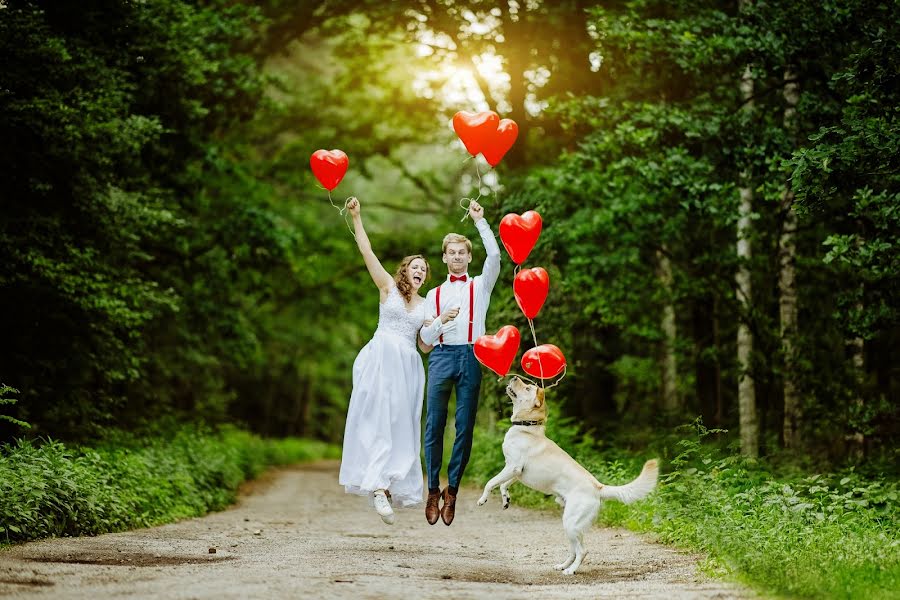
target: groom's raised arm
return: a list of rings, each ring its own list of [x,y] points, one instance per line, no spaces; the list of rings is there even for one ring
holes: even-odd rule
[[[486,256],[481,275],[487,285],[487,290],[492,290],[499,276],[500,270],[500,260],[501,254],[499,246],[490,227],[483,215],[483,209],[479,204],[472,202],[469,213],[475,223],[480,235],[486,251]]]

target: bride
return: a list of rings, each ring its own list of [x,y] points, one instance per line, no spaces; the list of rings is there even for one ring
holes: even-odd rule
[[[348,493],[367,496],[384,523],[391,524],[395,521],[392,506],[409,507],[423,503],[424,490],[420,451],[421,418],[425,376],[422,360],[416,349],[416,343],[426,353],[432,349],[417,336],[421,327],[432,323],[425,311],[424,300],[419,291],[429,273],[428,263],[421,255],[405,256],[393,278],[383,267],[373,252],[361,220],[359,200],[351,198],[346,205],[353,219],[357,243],[369,273],[380,292],[379,321],[373,337],[361,350],[355,360],[352,373],[353,385],[346,422],[339,482]],[[458,308],[441,314],[441,330],[447,333],[454,325]]]

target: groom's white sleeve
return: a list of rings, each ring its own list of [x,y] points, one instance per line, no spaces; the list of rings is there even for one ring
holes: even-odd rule
[[[420,335],[423,341],[428,345],[435,345],[439,340],[440,336],[451,332],[456,328],[457,324],[455,319],[442,324],[440,319],[438,316],[430,326],[421,328]]]
[[[420,330],[420,337],[425,344],[433,346],[439,339],[441,332],[441,321],[438,316],[430,326],[424,327]]]
[[[430,326],[421,328],[420,333],[420,337],[425,344],[432,346],[438,341],[441,333],[441,320],[437,314],[436,303],[436,288],[429,291],[426,295],[426,311],[429,316],[434,316],[434,321]]]
[[[475,224],[478,230],[485,248],[486,253],[486,257],[481,274],[482,279],[486,285],[485,290],[489,295],[499,277],[501,252],[495,237],[486,219],[482,218]]]

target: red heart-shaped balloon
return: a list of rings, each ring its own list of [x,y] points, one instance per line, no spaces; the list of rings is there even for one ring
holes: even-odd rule
[[[549,275],[542,267],[519,270],[514,279],[514,294],[516,302],[527,318],[532,319],[537,316],[547,297],[549,288]]]
[[[310,166],[315,176],[322,185],[329,191],[333,190],[340,182],[344,176],[349,166],[349,160],[347,155],[343,151],[336,149],[329,151],[323,149],[319,149],[312,154],[310,158]]]
[[[503,244],[514,263],[521,264],[528,256],[540,235],[542,224],[541,216],[536,211],[528,211],[521,215],[511,213],[504,216],[499,225],[499,234]]]
[[[553,344],[545,344],[532,348],[523,354],[521,363],[523,370],[530,375],[543,379],[552,378],[562,372],[566,365],[566,360],[561,350]]]
[[[474,156],[481,152],[495,135],[500,120],[498,115],[492,111],[473,113],[465,111],[458,111],[453,118],[453,128],[465,146],[468,152]]]
[[[518,134],[518,127],[514,120],[508,119],[503,119],[499,121],[497,129],[492,137],[481,150],[483,156],[492,167],[496,167],[506,153],[510,150],[517,138]]]
[[[474,354],[480,362],[502,377],[506,375],[518,351],[520,343],[520,334],[516,327],[509,325],[500,328],[495,335],[482,335],[474,343]]]

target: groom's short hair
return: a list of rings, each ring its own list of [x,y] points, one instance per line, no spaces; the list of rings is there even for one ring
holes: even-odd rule
[[[466,237],[460,234],[454,233],[449,233],[443,238],[442,249],[442,254],[446,253],[447,247],[450,243],[465,243],[468,253],[471,254],[472,252],[472,244],[470,240]]]

